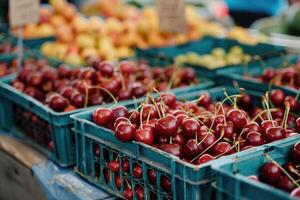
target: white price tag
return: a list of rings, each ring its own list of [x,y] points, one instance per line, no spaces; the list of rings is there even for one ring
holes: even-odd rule
[[[187,26],[186,22],[185,7],[184,0],[156,0],[156,7],[158,16],[159,24],[161,31],[174,33],[172,32],[179,32],[183,33],[186,32]]]

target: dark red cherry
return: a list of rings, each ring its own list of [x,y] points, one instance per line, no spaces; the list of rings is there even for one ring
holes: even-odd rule
[[[157,174],[155,170],[154,169],[150,169],[147,171],[148,181],[150,184],[155,185],[156,183]]]
[[[220,142],[214,145],[212,151],[213,149],[213,154],[216,156],[224,155],[228,155],[234,152],[234,150],[232,148],[231,144],[230,144],[227,142]]]
[[[200,135],[198,135],[198,140],[200,144],[201,142],[201,145],[204,149],[209,148],[211,148],[214,143],[216,142],[216,138],[213,133],[209,132],[205,132]]]
[[[260,132],[261,132],[261,129],[258,123],[256,122],[251,122],[249,123],[245,126],[243,130],[243,134],[246,134],[253,131]]]
[[[235,129],[237,129],[237,131],[239,131],[243,129],[246,124],[247,126],[248,121],[247,116],[247,114],[241,110],[237,109],[232,109],[227,113],[227,117],[226,117],[228,121],[232,121],[234,125]]]
[[[287,192],[291,192],[295,187],[291,180],[286,176],[282,176],[279,181],[277,186],[281,189],[287,191]]]
[[[173,155],[180,157],[181,155],[181,147],[180,145],[175,143],[171,144],[165,143],[167,144],[161,144],[158,148]]]
[[[184,158],[188,159],[189,160],[193,159],[194,158],[199,154],[201,149],[199,148],[197,143],[196,143],[195,139],[191,139],[186,142],[186,143],[183,147],[183,154]]]
[[[113,117],[114,120],[118,118],[119,117],[124,117],[128,118],[129,117],[129,113],[126,107],[124,106],[117,106],[112,109]]]
[[[163,175],[161,177],[161,182],[160,184],[162,189],[166,192],[170,193],[172,188],[172,186],[171,182],[169,178]]]
[[[182,126],[182,134],[185,136],[195,136],[200,129],[200,125],[198,121],[194,119],[191,118],[187,118],[183,120],[182,124],[181,128]]]
[[[300,142],[297,142],[294,146],[292,152],[292,156],[295,163],[300,164]]]
[[[133,169],[133,171],[132,172],[134,177],[140,179],[143,177],[143,171],[141,166],[140,165],[136,165]]]
[[[197,102],[198,105],[201,106],[206,107],[204,108],[209,107],[207,106],[211,104],[211,98],[209,94],[210,93],[204,92],[203,94],[202,92]]]
[[[198,165],[203,164],[212,160],[214,160],[214,157],[209,154],[205,154],[201,155],[196,161],[195,164]]]
[[[140,142],[150,145],[153,143],[154,138],[154,134],[153,129],[137,129],[134,134],[134,140]]]
[[[264,182],[269,184],[274,185],[278,183],[282,175],[282,171],[280,169],[276,164],[272,162],[269,162],[265,164],[260,168],[259,179]]]
[[[125,142],[131,141],[133,139],[135,131],[135,127],[131,124],[127,124],[127,123],[122,122],[116,127],[115,134],[115,135],[120,141]]]
[[[55,111],[60,112],[64,111],[64,110],[69,104],[67,100],[63,97],[59,95],[57,95],[52,98],[51,99],[49,103],[49,107]]]
[[[281,127],[271,127],[266,130],[266,135],[265,133],[264,137],[268,142],[272,142],[278,140],[286,138],[286,133],[285,129],[284,129]]]
[[[279,89],[273,89],[270,94],[270,98],[272,102],[275,106],[279,107],[284,105],[285,95],[283,91]]]
[[[275,77],[277,73],[276,72],[273,68],[265,68],[265,70],[263,72],[262,78],[264,82],[269,82]]]
[[[84,97],[81,93],[77,92],[75,92],[71,95],[70,100],[71,104],[78,108],[80,108],[84,107],[85,102],[85,98]]]
[[[175,136],[177,132],[178,128],[179,127],[178,122],[175,116],[171,115],[168,115],[158,120],[155,126],[155,134],[168,137],[173,136]]]
[[[132,200],[133,198],[133,193],[132,189],[131,189],[127,187],[127,189],[126,187],[123,194],[125,199],[128,200]]]
[[[109,168],[112,172],[117,173],[120,171],[120,165],[119,161],[112,161],[108,163],[108,170]]]
[[[290,106],[290,110],[293,112],[297,111],[300,107],[300,105],[296,99],[294,97],[290,96],[286,96],[284,101],[284,105],[285,105],[289,104]]]
[[[262,135],[261,134],[261,133],[254,131],[250,131],[252,132],[247,133],[246,138],[246,143],[247,145],[258,146],[264,144],[264,139]]]
[[[148,119],[148,115],[149,115],[149,119],[156,118],[158,115],[157,111],[154,105],[150,104],[148,104],[142,107],[140,113],[141,111],[142,119],[143,121]]]
[[[144,191],[142,187],[140,186],[136,186],[135,189],[135,196],[137,200],[144,200],[145,199],[144,196]]]
[[[92,118],[95,123],[101,126],[105,126],[106,125],[111,121],[112,121],[113,117],[112,111],[108,108],[99,108],[95,110],[92,114]]]

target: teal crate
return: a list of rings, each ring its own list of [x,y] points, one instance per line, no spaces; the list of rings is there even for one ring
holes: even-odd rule
[[[243,66],[227,69],[220,70],[217,74],[218,74],[218,79],[216,83],[226,85],[234,85],[234,84],[247,89],[260,91],[263,92],[270,90],[268,89],[277,88],[282,89],[287,94],[296,96],[299,90],[295,89],[285,86],[281,86],[269,85],[268,83],[264,83],[254,78],[255,77],[262,75],[263,71],[266,67],[272,67],[276,69],[280,68],[284,61],[294,65],[298,60],[298,55],[287,55],[283,57],[282,56],[274,58],[269,58],[262,62],[261,61],[257,61],[250,64],[247,67]]]
[[[215,163],[213,164],[212,168],[215,173],[217,178],[215,187],[217,192],[217,200],[228,199],[250,199],[263,200],[268,199],[277,200],[292,199],[289,194],[279,189],[277,189],[271,186],[257,181],[251,180],[246,176],[254,175],[258,175],[260,167],[265,163],[269,161],[265,156],[266,153],[274,160],[280,164],[284,164],[290,156],[290,151],[293,146],[296,142],[300,141],[299,135],[295,135],[295,136],[288,138],[283,141],[273,143],[257,149],[257,151],[242,155]]]
[[[1,97],[0,104],[0,128],[7,130],[13,130],[17,135],[23,137],[21,138],[30,138],[29,143],[36,147],[47,156],[62,166],[66,166],[74,164],[75,160],[74,154],[74,135],[71,134],[71,128],[73,124],[73,121],[70,117],[71,114],[77,113],[87,109],[91,109],[92,107],[80,109],[69,112],[65,112],[61,113],[55,112],[38,101],[31,97],[21,93],[9,84],[15,75],[14,75],[4,79],[0,85],[0,93]],[[45,130],[51,129],[47,131],[48,135],[44,137],[50,139],[45,141],[40,141],[43,137],[41,135],[43,131],[39,134],[31,135],[30,130],[24,131],[28,134],[24,134],[18,129],[23,129],[27,126],[20,127],[16,127],[22,123],[16,123],[15,116],[15,109],[23,109],[23,112],[29,112],[40,120],[49,125]],[[172,90],[175,94],[179,94],[185,91],[193,91],[206,88],[213,86],[213,82],[204,78],[201,83],[197,85],[194,85],[181,88],[176,88]],[[119,102],[118,105],[131,104],[142,101],[145,97],[141,97],[136,100],[127,100]],[[55,148],[51,152],[47,145],[49,144],[38,145],[42,143],[52,142]],[[104,105],[107,106],[111,106],[114,104],[112,103]],[[30,124],[30,120],[29,122],[28,127]]]
[[[213,48],[217,47],[221,47],[227,50],[236,45],[241,46],[245,53],[252,55],[257,55],[263,58],[277,56],[284,52],[284,48],[277,46],[268,44],[260,43],[256,45],[248,45],[240,43],[235,40],[215,38],[211,37],[205,37],[200,40],[187,43],[182,45],[177,45],[168,47],[158,48],[142,49],[136,48],[136,57],[141,58],[156,60],[158,59],[162,62],[173,62],[174,58],[180,54],[184,54],[188,52],[195,52],[199,54],[205,54],[210,53]],[[196,69],[200,73],[206,77],[215,78],[217,73],[221,68],[216,69],[212,70],[206,68],[202,66],[197,66],[189,64],[183,64],[186,66],[190,66]],[[222,68],[234,68],[241,65],[231,65],[229,66],[225,66]]]
[[[112,194],[122,198],[124,187],[124,183],[119,190],[114,183],[113,179],[106,184],[103,171],[107,167],[107,163],[115,159],[114,156],[118,155],[121,159],[126,158],[130,163],[132,173],[132,166],[139,163],[143,169],[143,178],[140,180],[135,178],[130,174],[126,174],[121,169],[120,174],[121,178],[124,174],[131,182],[133,187],[137,184],[145,188],[146,199],[150,199],[150,193],[154,192],[158,195],[158,199],[209,199],[214,198],[214,194],[211,185],[216,177],[210,169],[211,164],[217,161],[211,161],[200,166],[197,166],[184,162],[178,158],[158,149],[145,144],[133,141],[126,143],[121,142],[114,136],[113,131],[97,125],[91,121],[91,114],[93,109],[70,116],[74,119],[74,130],[76,146],[76,172],[90,182]],[[172,194],[167,194],[160,188],[158,179],[155,187],[147,182],[147,169],[153,169],[159,174],[158,177],[163,176],[167,176],[172,182],[172,186],[173,190]],[[210,93],[213,100],[220,100],[224,98],[223,87],[218,87],[205,90]],[[186,100],[191,100],[196,99],[199,95],[199,91],[188,93],[177,97],[177,99]],[[250,91],[245,91],[249,94],[253,95],[255,103],[259,106],[261,93]],[[259,147],[255,147],[232,155],[225,156],[219,160],[224,159],[254,151]],[[239,90],[232,88],[227,88],[228,95],[236,94]],[[93,154],[95,148],[99,148],[100,156],[98,157]],[[127,106],[128,109],[134,108],[134,105]]]

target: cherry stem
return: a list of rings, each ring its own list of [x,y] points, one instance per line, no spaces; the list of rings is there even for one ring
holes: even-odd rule
[[[128,181],[126,177],[124,179],[126,183],[128,188],[131,189],[132,189],[131,186]]]
[[[163,118],[162,117],[163,112],[161,115],[160,110],[155,100],[151,95],[150,97],[154,105],[157,110],[159,117],[159,118]]]
[[[120,68],[120,65],[119,68],[119,72],[121,80],[122,88],[123,89],[125,89],[126,88],[125,79],[123,74]]]
[[[172,135],[169,140],[169,143],[172,144]]]
[[[168,88],[169,91],[173,86],[175,77],[176,77],[179,69],[176,64],[175,69],[175,70],[172,75],[169,81],[168,85],[167,89]]]
[[[263,97],[263,100],[267,109],[268,113],[267,111],[268,117],[268,119],[271,120],[273,126],[274,128],[274,123],[271,113],[269,106],[269,96],[267,91],[265,97]]]
[[[223,116],[225,125],[227,125],[225,114],[224,108],[222,103],[218,102],[217,101],[216,106],[220,105],[219,106],[218,108],[222,108],[221,109]],[[218,110],[219,112],[219,109]]]
[[[277,108],[272,108],[274,109],[270,109],[268,110],[266,109],[265,109],[255,116],[251,121],[252,122],[254,122],[257,118],[261,118],[263,120],[261,117],[261,116],[267,112],[269,112],[269,110],[271,111],[271,112],[280,110]]]
[[[140,119],[140,124],[142,124],[142,117],[143,113],[144,103],[142,103],[141,106]]]
[[[285,130],[287,127],[287,122],[289,114],[290,108],[290,104],[288,103],[287,102],[285,107],[286,107],[284,114],[283,120],[282,122],[282,126]]]
[[[110,92],[106,89],[100,86],[92,86],[89,88],[94,88],[99,89],[105,92],[113,99],[114,103],[115,106],[118,102],[112,93]]]
[[[214,159],[216,159],[222,156],[231,150],[236,147],[239,142],[238,142],[234,144],[231,148],[224,152],[214,157]]]
[[[295,97],[296,102],[299,98],[300,94],[300,90],[299,89],[296,96]]]
[[[219,138],[207,148],[194,158],[189,162],[193,162],[201,156],[206,152],[218,142],[223,138],[224,134],[224,129],[223,129]],[[204,140],[204,139],[198,144],[197,145],[201,144]],[[208,134],[207,134],[205,138],[206,138]]]
[[[293,178],[286,170],[282,167],[273,159],[267,154],[265,154],[265,157],[276,165],[281,171],[285,173],[285,174],[292,182],[296,187],[300,187],[300,186]]]

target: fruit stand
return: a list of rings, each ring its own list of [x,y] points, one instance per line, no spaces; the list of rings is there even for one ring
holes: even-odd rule
[[[42,5],[33,0],[24,10],[36,10],[19,16],[11,7],[25,2],[10,0],[10,18],[10,26],[3,25],[3,31],[0,35],[0,164],[0,174],[9,174],[5,179],[8,184],[0,183],[0,198],[7,199],[67,199],[96,199],[157,200],[264,199],[300,199],[300,58],[298,54],[297,40],[286,43],[271,35],[236,26],[228,22],[229,17],[223,3],[217,6],[209,1],[169,2],[157,0],[155,4],[150,1],[97,0],[87,3],[83,1],[77,4],[62,0],[52,0]],[[162,13],[161,7],[170,8],[171,12]],[[173,15],[178,9],[181,20]],[[217,13],[210,12],[214,6],[219,9]]]

